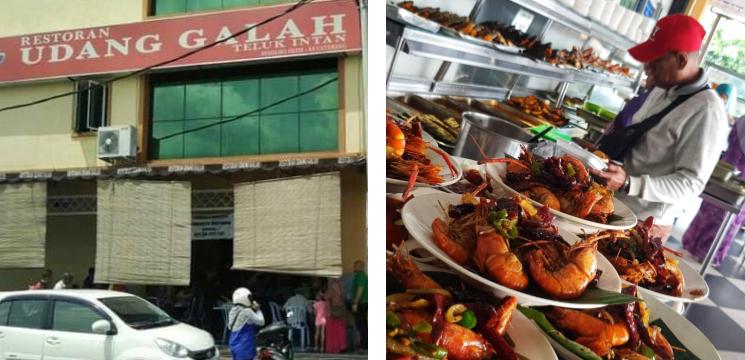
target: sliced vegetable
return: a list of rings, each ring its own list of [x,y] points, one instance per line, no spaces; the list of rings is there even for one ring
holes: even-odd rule
[[[546,333],[557,342],[584,360],[602,360],[602,358],[598,356],[588,348],[573,341],[568,339],[550,323],[542,312],[531,308],[520,306],[518,304],[518,310],[533,321]]]
[[[639,347],[638,352],[642,355],[647,357],[651,359],[654,359],[655,355],[654,351],[649,347],[643,344],[641,344],[640,349]]]
[[[464,327],[469,329],[473,329],[477,324],[477,320],[476,316],[473,311],[469,309],[462,313],[462,319],[457,323],[460,325]]]
[[[417,333],[427,333],[427,334],[431,333],[432,329],[432,325],[429,323],[425,321],[421,321],[412,327],[413,331]]]
[[[387,311],[386,316],[386,323],[389,329],[390,328],[395,328],[399,327],[401,323],[400,319],[396,313],[392,311]]]
[[[411,348],[418,353],[438,359],[444,359],[447,355],[447,351],[441,347],[431,344],[419,341],[415,341],[411,344]]]

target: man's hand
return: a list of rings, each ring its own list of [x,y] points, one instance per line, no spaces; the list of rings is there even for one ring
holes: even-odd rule
[[[627,177],[627,173],[623,167],[609,162],[607,171],[603,171],[590,168],[590,172],[597,177],[599,181],[605,184],[607,188],[613,191],[617,191],[623,187]]]

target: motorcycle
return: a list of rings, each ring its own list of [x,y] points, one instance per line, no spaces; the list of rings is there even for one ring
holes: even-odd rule
[[[284,321],[280,321],[271,324],[260,330],[256,335],[257,353],[255,360],[293,360],[294,354],[292,344],[288,337],[288,324]]]

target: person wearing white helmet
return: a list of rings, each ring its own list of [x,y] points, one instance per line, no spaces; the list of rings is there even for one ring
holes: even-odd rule
[[[265,319],[258,303],[254,301],[250,290],[244,287],[235,290],[233,294],[233,299],[234,307],[230,310],[228,321],[230,333],[229,344],[231,351],[234,360],[253,360],[256,354],[255,336],[258,328],[265,324]]]

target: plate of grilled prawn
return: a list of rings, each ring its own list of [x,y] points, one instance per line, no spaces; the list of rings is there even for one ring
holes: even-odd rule
[[[632,229],[621,231],[607,230],[593,235],[598,241],[599,251],[613,264],[622,280],[629,285],[637,285],[643,293],[647,293],[663,301],[686,302],[693,302],[705,299],[708,295],[709,289],[703,277],[672,250],[666,248],[658,237],[652,237],[650,231],[654,219],[650,217]]]
[[[402,188],[417,186],[429,186],[434,185],[447,186],[458,182],[463,174],[459,165],[446,153],[435,144],[426,140],[421,123],[415,119],[408,121],[398,121],[389,116],[387,120],[386,149],[386,183]]]
[[[386,351],[388,359],[428,359],[477,360],[496,359],[500,360],[539,359],[551,360],[557,358],[547,339],[533,323],[517,310],[517,298],[509,296],[499,298],[490,293],[482,292],[463,283],[455,276],[438,272],[423,272],[406,253],[400,248],[387,256],[388,275],[386,305]]]
[[[520,308],[520,311],[533,320],[540,326],[557,352],[565,360],[603,360],[608,359],[625,360],[672,359],[720,359],[716,349],[706,336],[684,317],[654,297],[638,293],[639,300],[625,305],[617,305],[594,309],[579,310],[556,307],[530,308]],[[635,295],[636,287],[627,287],[623,291]]]
[[[560,227],[575,234],[606,230],[625,230],[633,227],[638,223],[635,214],[624,204],[613,196],[613,192],[603,185],[594,181],[583,163],[573,156],[551,157],[542,160],[524,149],[518,159],[510,158],[486,159],[481,161],[494,189],[492,196],[496,197],[509,196],[519,193],[528,197],[536,206],[547,205]]]
[[[621,281],[612,265],[603,257],[598,255],[596,240],[589,238],[581,240],[575,235],[558,228],[552,224],[553,217],[546,207],[535,207],[526,199],[520,196],[494,200],[468,193],[462,195],[441,193],[418,196],[407,202],[402,209],[402,219],[407,231],[423,248],[471,283],[498,296],[515,296],[522,305],[550,305],[574,308],[590,308],[604,306],[593,300],[587,301],[582,295],[587,291],[600,289],[610,292],[620,292]],[[474,192],[483,190],[483,185]]]

